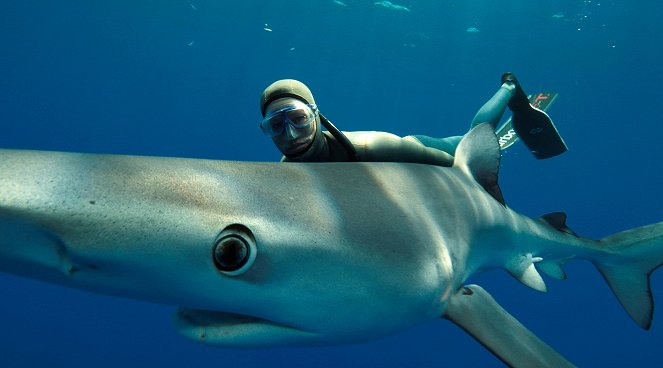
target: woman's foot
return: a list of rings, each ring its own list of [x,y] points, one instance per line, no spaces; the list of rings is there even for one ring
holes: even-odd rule
[[[508,104],[509,107],[512,112],[521,111],[525,109],[529,108],[529,101],[527,96],[522,88],[519,83],[515,75],[515,74],[508,72],[503,74],[501,78],[502,84],[507,84],[515,86],[515,92],[513,96],[510,100]]]

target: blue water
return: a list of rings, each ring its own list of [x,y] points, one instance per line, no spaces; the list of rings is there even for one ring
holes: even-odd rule
[[[532,216],[563,209],[569,214],[568,225],[583,236],[598,238],[625,229],[663,220],[663,199],[660,193],[663,122],[660,112],[663,23],[658,18],[663,9],[658,3],[590,0],[527,1],[523,0],[395,0],[411,12],[375,6],[372,0],[345,0],[346,7],[329,0],[214,1],[210,0],[56,1],[5,1],[0,12],[0,147],[12,148],[261,161],[277,161],[279,153],[257,127],[259,96],[265,86],[279,78],[297,78],[311,86],[321,110],[343,130],[383,130],[397,134],[456,135],[465,132],[477,108],[498,89],[501,72],[514,70],[527,91],[554,90],[561,95],[549,111],[570,148],[566,155],[539,162],[519,143],[503,157],[500,184],[510,207]],[[399,334],[365,344],[323,348],[225,349],[199,345],[180,337],[171,326],[172,307],[93,294],[0,274],[0,367],[313,367],[391,367],[500,366],[499,362],[468,336],[446,320],[431,321]],[[584,262],[571,262],[566,281],[547,280],[549,291],[546,295],[528,289],[501,271],[491,271],[470,280],[484,286],[504,307],[574,363],[588,367],[660,366],[663,327],[657,317],[650,332],[642,331],[629,319],[592,265]],[[663,274],[653,274],[652,283],[656,303],[663,304]]]

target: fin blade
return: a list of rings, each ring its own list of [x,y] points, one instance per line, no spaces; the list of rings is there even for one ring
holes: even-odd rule
[[[513,128],[512,123],[512,118],[509,118],[505,123],[496,130],[496,134],[498,138],[498,142],[502,151],[506,150],[519,140],[517,134]]]
[[[567,360],[551,347],[536,336],[505,310],[482,288],[476,285],[469,285],[459,289],[457,293],[450,298],[448,307],[443,316],[464,330],[474,338],[508,366],[515,367],[573,367],[574,365]]]
[[[454,165],[462,168],[468,172],[486,191],[503,205],[506,205],[500,188],[498,184],[498,177],[501,155],[497,138],[491,125],[487,123],[482,123],[475,127],[463,137],[456,150],[455,161]]]
[[[566,152],[568,148],[550,117],[543,111],[536,108],[530,105],[529,108],[513,114],[513,125],[514,129],[520,138],[535,156],[538,159],[544,159],[556,156]]]
[[[511,116],[496,132],[501,150],[505,150],[511,146],[519,140],[519,138],[513,127],[513,121]],[[529,101],[532,106],[545,112],[555,100],[557,98],[558,94],[554,92],[544,92],[528,96]]]

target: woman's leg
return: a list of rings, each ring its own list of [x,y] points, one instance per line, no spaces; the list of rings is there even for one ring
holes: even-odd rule
[[[454,136],[443,138],[436,138],[428,136],[422,135],[413,135],[405,137],[406,139],[410,138],[413,139],[427,147],[434,148],[445,152],[453,156],[457,147],[463,136]]]
[[[501,119],[508,104],[515,92],[515,84],[513,83],[505,82],[500,88],[478,111],[473,120],[470,128],[472,128],[479,124],[487,122],[491,124],[495,129]]]
[[[479,124],[487,122],[495,129],[500,121],[508,104],[516,92],[516,86],[513,81],[509,80],[504,82],[499,90],[482,106],[476,114],[472,122],[470,129]],[[413,138],[425,146],[438,149],[455,156],[455,151],[463,136],[454,136],[443,138],[438,138],[422,135],[407,136]]]
[[[481,123],[488,122],[495,128],[501,119],[504,112],[515,91],[515,84],[507,82],[503,84],[497,92],[479,109],[472,122],[470,129]],[[422,135],[413,135],[412,137],[425,146],[438,149],[448,153],[454,155],[455,151],[463,136],[454,136],[443,138],[438,138]]]

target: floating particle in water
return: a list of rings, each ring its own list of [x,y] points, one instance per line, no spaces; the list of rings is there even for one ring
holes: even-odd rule
[[[479,33],[481,32],[478,28],[474,27],[470,27],[466,29],[466,32],[469,33]]]
[[[195,42],[193,40],[188,43],[187,42],[187,46],[193,46]]]
[[[270,27],[269,29],[269,25],[266,23],[265,22],[264,27],[263,29],[268,32],[272,32],[273,31]]]
[[[295,47],[291,47],[290,50],[290,51],[294,51],[295,49]]]
[[[403,39],[404,46],[415,47],[415,45],[424,44],[426,44],[430,42],[431,38],[428,34],[421,32],[408,32]]]
[[[600,3],[597,5],[590,0],[583,0],[579,5],[578,11],[572,18],[575,22],[577,24],[578,28],[582,28],[582,26],[585,22],[589,21],[590,15],[592,15],[593,10],[596,6],[600,6]]]
[[[189,3],[190,7],[194,10],[198,11],[199,10],[197,6],[193,3],[191,1],[187,2]]]
[[[410,12],[410,9],[404,6],[399,5],[391,3],[390,1],[380,1],[378,2],[374,2],[374,5],[379,6],[385,7],[385,8],[393,10]]]
[[[339,0],[333,0],[333,3],[340,6],[345,7],[347,6],[347,4]]]
[[[552,18],[556,19],[560,19],[565,18],[565,14],[562,12],[558,12],[554,14],[553,13]]]

